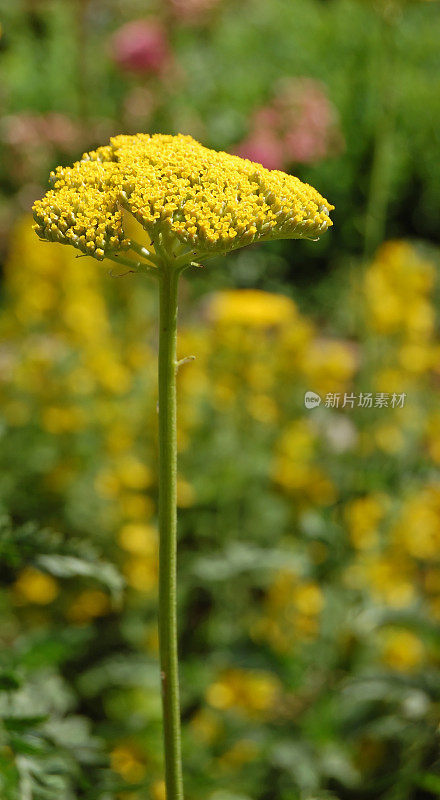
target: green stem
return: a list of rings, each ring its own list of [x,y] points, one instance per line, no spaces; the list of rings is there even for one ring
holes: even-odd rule
[[[177,292],[180,270],[164,263],[159,275],[160,293],[159,376],[159,531],[160,535],[159,556],[159,644],[162,694],[166,795],[167,800],[183,800],[178,665],[176,592],[176,543],[177,523],[176,500],[177,460],[176,422],[176,388]]]
[[[378,27],[372,62],[376,65],[376,94],[377,110],[373,160],[371,171],[369,193],[366,213],[364,254],[368,259],[384,238],[386,226],[392,176],[395,118],[395,71],[397,66],[395,55],[395,18],[378,11]]]

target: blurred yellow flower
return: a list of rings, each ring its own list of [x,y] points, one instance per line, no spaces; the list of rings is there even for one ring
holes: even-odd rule
[[[355,372],[357,365],[357,356],[354,346],[349,342],[315,338],[304,352],[301,366],[309,387],[321,395],[331,392],[340,392],[347,388]]]
[[[256,354],[257,360],[249,361],[244,370],[243,374],[246,382],[250,388],[256,392],[266,392],[272,389],[276,377],[274,367],[271,361],[273,357],[273,348],[274,344],[272,341],[270,345],[269,358],[263,359],[263,354],[260,349]]]
[[[277,444],[274,458],[272,474],[274,481],[289,493],[295,494],[300,503],[312,502],[321,505],[328,505],[334,502],[336,498],[335,489],[330,479],[319,466],[315,465],[317,445],[317,434],[310,428],[307,420],[297,420],[289,425],[282,434]]]
[[[100,349],[96,348],[87,354],[87,364],[92,373],[100,383],[104,389],[119,395],[127,392],[131,384],[131,375],[128,369],[117,360],[115,352],[106,348],[102,347]]]
[[[276,424],[279,415],[278,408],[274,400],[270,396],[262,394],[255,394],[250,396],[247,403],[247,409],[251,416],[259,422],[266,425],[271,425]]]
[[[367,550],[373,548],[377,545],[379,537],[378,535],[379,525],[385,513],[386,498],[383,495],[373,494],[358,498],[353,500],[346,504],[344,514],[351,542],[356,549],[363,550]]]
[[[367,270],[365,277],[365,288],[367,323],[376,333],[404,335],[425,340],[431,335],[434,325],[433,309],[427,299],[435,281],[435,269],[433,264],[420,257],[414,248],[405,242],[394,241],[384,244],[379,250],[374,261]]]
[[[151,787],[150,791],[152,800],[166,800],[166,788],[164,780],[159,779],[159,780],[154,781]]]
[[[93,343],[101,339],[110,333],[104,300],[94,289],[93,283],[91,282],[87,285],[83,285],[78,293],[72,296],[67,297],[63,306],[63,320],[70,331],[82,340],[89,337]],[[97,346],[92,343],[92,347]]]
[[[386,453],[392,454],[396,454],[404,447],[405,441],[404,433],[401,425],[394,424],[385,422],[376,426],[373,434],[375,443],[379,449]]]
[[[279,695],[281,687],[278,678],[271,673],[254,670],[230,669],[224,671],[214,683],[209,686],[206,695],[207,702],[213,707],[220,710],[227,710],[232,709],[253,716],[264,715],[272,710]]]
[[[240,739],[218,759],[218,763],[221,768],[228,770],[234,770],[238,769],[242,766],[255,760],[258,756],[260,749],[257,743],[250,739]]]
[[[288,652],[299,642],[315,637],[319,629],[319,618],[325,603],[323,591],[318,583],[302,578],[290,570],[285,569],[277,572],[266,593],[263,616],[257,619],[253,626],[252,633],[256,639],[262,639],[268,641],[277,652],[283,653]]]
[[[84,428],[87,423],[86,417],[84,413],[80,408],[71,406],[67,407],[48,406],[43,410],[42,417],[42,422],[43,428],[53,435],[76,432]]]
[[[135,743],[121,743],[114,748],[110,754],[111,768],[126,781],[130,783],[136,783],[144,778],[146,771],[146,765],[144,761],[142,753]]]
[[[315,453],[316,436],[308,424],[307,420],[296,420],[289,425],[283,432],[278,443],[278,449],[281,454],[291,461],[296,461],[300,464],[308,462]]]
[[[358,589],[363,586],[368,589],[374,599],[378,602],[385,603],[395,608],[401,608],[408,607],[414,600],[415,596],[414,573],[414,564],[405,555],[398,552],[391,551],[380,554],[368,556],[363,552],[361,557],[349,567],[346,576],[347,582],[353,587]]]
[[[115,465],[115,471],[122,486],[129,489],[135,490],[139,490],[147,488],[154,482],[154,472],[139,459],[132,455],[128,454],[119,458]]]
[[[418,299],[414,298],[406,311],[406,326],[408,338],[417,342],[422,342],[429,339],[432,335],[435,329],[435,311],[430,302],[426,299]],[[426,291],[431,291],[431,286],[429,286]]]
[[[418,668],[423,662],[425,655],[425,649],[422,641],[416,634],[408,630],[402,629],[391,629],[383,631],[382,640],[382,659],[386,665],[393,669],[404,672],[410,672]]]
[[[403,507],[402,511],[393,531],[394,540],[402,546],[409,555],[417,559],[428,560],[437,558],[440,552],[440,484],[431,484],[423,488],[408,498]]]
[[[205,743],[210,744],[214,742],[220,735],[222,728],[221,722],[216,714],[209,709],[205,708],[201,708],[191,719],[190,726],[196,738]]]
[[[141,556],[156,554],[158,539],[157,529],[150,525],[139,523],[128,523],[121,528],[118,535],[118,542],[123,549],[133,554]]]
[[[293,301],[286,296],[268,293],[268,292],[251,289],[244,289],[240,290],[226,290],[216,293],[211,299],[209,306],[209,316],[215,323],[223,325],[237,325],[261,328],[267,328],[285,325],[292,322],[296,315],[296,307]]]
[[[102,591],[97,589],[88,589],[79,593],[67,608],[66,615],[68,619],[75,623],[82,624],[86,623],[93,619],[104,615],[108,613],[110,609],[110,601],[108,595]]]
[[[155,504],[152,498],[146,495],[137,493],[128,493],[119,497],[119,503],[124,517],[130,520],[145,520],[149,519],[153,516],[155,509]]]
[[[301,363],[304,367],[305,360],[305,356],[308,351],[309,346],[316,334],[316,330],[314,325],[311,320],[300,314],[297,310],[295,317],[290,324],[287,324],[279,330],[279,349],[284,368],[290,372],[292,368],[292,364]]]
[[[235,404],[237,397],[237,393],[234,385],[234,381],[231,377],[225,378],[222,377],[217,379],[213,388],[214,397],[213,398],[213,405],[221,411],[227,409]]]
[[[121,488],[120,480],[113,470],[103,469],[96,475],[94,482],[94,487],[97,493],[103,497],[111,498],[111,497],[116,497]]]
[[[372,388],[377,391],[387,393],[394,392],[398,393],[406,390],[411,377],[400,367],[393,365],[377,369],[373,377],[373,381]]]
[[[404,370],[419,375],[431,369],[436,362],[436,351],[432,348],[423,343],[412,343],[410,342],[402,346],[398,354],[399,362]]]
[[[308,616],[316,616],[320,614],[324,605],[324,600],[322,591],[318,584],[313,582],[307,581],[295,586],[292,597],[292,602],[294,607],[300,614]]]
[[[180,508],[186,508],[190,507],[194,504],[195,500],[195,491],[193,486],[187,481],[182,478],[178,477],[177,482],[177,506]]]
[[[137,591],[148,594],[152,594],[156,589],[158,577],[158,566],[156,557],[137,556],[126,561],[123,567],[123,571],[128,585]]]
[[[115,422],[107,433],[106,442],[107,448],[110,453],[117,456],[128,451],[133,445],[134,440],[133,437],[133,433],[131,429],[126,423],[122,421]]]
[[[33,567],[25,567],[20,573],[13,587],[16,598],[19,603],[31,603],[41,605],[47,605],[54,601],[59,592],[59,587],[57,581],[51,576]]]
[[[113,459],[112,468],[100,470],[95,479],[95,487],[98,493],[105,497],[114,497],[124,490],[130,490],[137,491],[145,489],[151,486],[154,480],[154,475],[151,469],[147,466],[135,456],[127,453],[124,453]]]

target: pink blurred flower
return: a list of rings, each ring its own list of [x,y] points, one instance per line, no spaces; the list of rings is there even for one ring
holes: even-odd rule
[[[61,113],[54,112],[40,114],[28,111],[4,116],[0,121],[0,143],[4,149],[4,168],[12,184],[17,186],[34,185],[45,179],[47,172],[53,165],[55,159],[80,155],[103,139],[115,133],[113,121],[104,119],[90,119],[86,122],[77,121]]]
[[[284,168],[295,163],[313,163],[325,158],[337,155],[344,148],[344,142],[335,108],[327,96],[325,86],[317,81],[309,78],[292,78],[284,81],[280,84],[271,102],[256,111],[253,116],[249,136],[235,148],[238,155],[259,161],[269,168]],[[253,157],[261,149],[260,159]]]
[[[43,128],[43,134],[53,145],[61,150],[74,150],[79,144],[81,134],[79,125],[74,121],[63,114],[57,113],[49,113],[44,117]]]
[[[26,146],[37,147],[41,145],[51,145],[61,150],[70,151],[75,149],[78,145],[80,134],[79,126],[70,118],[60,113],[37,114],[30,112],[24,112],[4,117],[1,132],[1,139],[7,144],[13,146]]]
[[[301,163],[311,163],[336,154],[343,149],[344,141],[340,130],[337,112],[327,95],[325,86],[319,82],[309,78],[299,78],[286,81],[281,87],[279,93],[275,99],[280,115],[285,119],[284,132],[284,138],[287,158],[292,162]]]
[[[283,147],[277,136],[269,129],[262,128],[254,131],[234,149],[235,154],[261,164],[268,169],[281,169],[284,163],[284,158]]]
[[[114,61],[121,69],[135,73],[159,73],[170,63],[171,55],[168,40],[164,29],[160,23],[153,20],[134,20],[123,25],[113,36],[111,40],[111,55]]]

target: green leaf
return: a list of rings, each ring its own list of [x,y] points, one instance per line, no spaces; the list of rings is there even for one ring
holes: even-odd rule
[[[222,551],[215,554],[196,558],[192,566],[193,573],[198,578],[208,581],[224,581],[245,573],[250,573],[261,570],[286,568],[297,569],[301,562],[296,555],[279,548],[263,548],[247,543],[233,543]]]
[[[273,746],[271,753],[271,761],[276,767],[291,776],[300,789],[307,792],[312,792],[319,789],[319,777],[317,773],[316,766],[311,749],[307,745],[300,742],[288,741],[281,741]]]
[[[19,689],[21,685],[21,682],[18,677],[14,674],[10,672],[7,672],[0,674],[0,691],[13,691]]]
[[[436,796],[440,796],[440,775],[436,775],[432,773],[424,773],[426,774],[416,775],[414,783],[421,788],[433,793]]]
[[[105,585],[110,591],[116,600],[120,600],[124,584],[124,580],[117,570],[112,564],[105,562],[91,562],[74,556],[62,555],[51,555],[43,554],[38,556],[35,563],[44,570],[57,577],[62,578],[68,578],[77,577],[90,578],[98,581]]]
[[[40,716],[18,717],[4,717],[2,721],[5,728],[11,732],[24,732],[37,727],[47,720],[47,715],[38,715]]]
[[[26,730],[23,736],[16,734],[11,734],[9,744],[12,751],[15,755],[22,754],[39,757],[47,755],[47,743],[42,739],[37,736],[30,736]]]

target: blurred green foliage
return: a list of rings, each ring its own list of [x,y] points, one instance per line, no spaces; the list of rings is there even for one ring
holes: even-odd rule
[[[384,120],[391,118],[383,170],[390,202],[386,236],[405,235],[436,238],[440,179],[438,162],[440,102],[438,37],[440,25],[437,2],[394,3],[394,13],[385,25],[375,3],[352,0],[297,0],[294,5],[289,0],[232,2],[198,3],[213,9],[189,23],[172,14],[173,2],[131,2],[128,6],[97,0],[40,0],[32,4],[4,3],[1,62],[4,76],[3,104],[8,116],[25,112],[65,114],[76,122],[80,131],[67,142],[67,160],[106,139],[109,134],[141,130],[190,133],[211,147],[231,149],[248,134],[252,112],[270,101],[282,79],[306,76],[322,82],[338,112],[346,146],[341,154],[315,164],[295,164],[295,173],[318,187],[336,205],[334,233],[316,246],[304,243],[289,251],[289,267],[282,272],[309,284],[307,263],[324,272],[339,256],[361,251],[365,227],[364,214],[370,188],[371,168]],[[121,72],[115,64],[112,35],[117,27],[131,18],[161,19],[172,51],[164,74]],[[60,144],[51,147],[50,165],[39,154],[41,170],[33,163],[33,174],[23,174],[27,159],[20,157],[21,164],[10,163],[10,135],[3,136],[3,180],[8,195],[20,188],[26,209],[29,196],[24,190],[24,181],[46,185],[47,168],[60,160]],[[12,145],[12,155],[21,156]]]
[[[0,235],[5,258],[0,359],[0,506],[1,514],[0,797],[5,800],[164,800],[156,622],[157,554],[156,507],[156,297],[147,280],[108,277],[111,268],[37,241],[23,213],[46,187],[48,171],[119,132],[187,132],[214,148],[232,149],[249,142],[259,114],[279,109],[285,85],[297,92],[296,79],[310,79],[329,104],[340,135],[339,148],[283,165],[320,189],[336,205],[334,229],[318,243],[282,243],[245,250],[188,275],[182,286],[180,356],[197,355],[179,370],[179,614],[186,797],[191,800],[425,800],[440,795],[438,751],[440,575],[440,457],[437,210],[439,203],[439,19],[437,2],[374,3],[349,0],[141,2],[36,0],[11,4],[0,0],[3,117],[0,122]],[[156,67],[128,70],[113,36],[127,22],[142,19],[161,26],[152,46]],[[359,407],[358,397],[365,392],[389,394],[387,406]],[[305,391],[321,395],[319,408],[304,409]],[[407,393],[404,408],[391,408],[391,393]],[[312,110],[322,128],[323,99]],[[338,408],[325,400],[336,393],[342,396]],[[297,128],[290,139],[300,153]],[[357,402],[341,405],[353,392]]]

